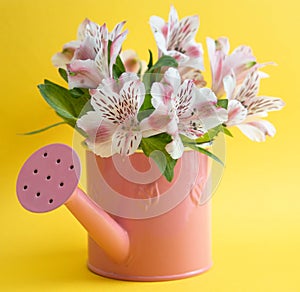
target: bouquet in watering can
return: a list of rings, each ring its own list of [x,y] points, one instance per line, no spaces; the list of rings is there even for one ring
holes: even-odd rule
[[[52,61],[67,84],[65,88],[48,80],[38,86],[42,96],[63,121],[32,133],[36,133],[60,124],[68,124],[77,130],[84,138],[84,143],[87,148],[103,158],[117,154],[129,156],[138,150],[153,158],[168,181],[172,180],[176,163],[187,148],[203,153],[222,163],[220,159],[207,148],[221,132],[232,137],[230,127],[238,127],[244,135],[254,141],[264,141],[267,136],[275,136],[275,127],[264,118],[272,111],[280,110],[285,104],[280,98],[260,95],[259,90],[260,81],[268,75],[260,70],[271,63],[258,63],[249,46],[239,46],[230,52],[229,41],[225,36],[217,39],[207,38],[206,42],[211,74],[211,85],[207,86],[204,75],[203,46],[194,39],[199,27],[199,19],[197,15],[179,18],[175,8],[171,7],[167,21],[155,15],[150,18],[150,26],[157,45],[158,57],[155,61],[150,49],[148,62],[140,60],[133,50],[121,50],[128,33],[124,28],[125,22],[118,23],[110,32],[106,24],[100,25],[86,18],[79,26],[76,39],[65,44],[62,51],[53,56]],[[150,155],[158,151],[164,155]]]

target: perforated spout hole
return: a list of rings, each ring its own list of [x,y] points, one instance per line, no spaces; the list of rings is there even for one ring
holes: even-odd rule
[[[49,175],[45,178],[48,180],[52,179],[51,178],[51,176]]]
[[[34,169],[33,173],[36,174],[38,173],[38,169]]]
[[[52,198],[49,200],[49,204],[52,204],[53,203],[53,199]]]
[[[41,194],[39,193],[41,192],[37,192],[36,195],[36,197],[40,197]]]
[[[74,169],[74,165],[70,165],[69,169],[72,170]]]
[[[58,164],[62,163],[61,162],[61,159],[57,159],[56,162]]]
[[[23,190],[27,190],[28,188],[27,184],[26,186],[25,184],[23,187]]]
[[[43,157],[47,158],[46,157],[49,155],[47,154],[49,153],[45,152],[43,153]]]
[[[64,185],[64,182],[62,182],[58,185],[61,187],[65,186]]]

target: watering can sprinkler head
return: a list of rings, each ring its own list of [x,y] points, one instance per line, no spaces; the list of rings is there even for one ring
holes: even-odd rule
[[[122,262],[127,258],[129,251],[129,240],[127,232],[101,208],[80,189],[78,187],[81,169],[80,160],[78,156],[74,150],[68,146],[63,144],[50,144],[38,150],[29,157],[21,169],[17,181],[17,194],[19,201],[24,208],[32,212],[41,213],[47,212],[55,209],[64,204],[85,228],[98,245],[116,262]]]

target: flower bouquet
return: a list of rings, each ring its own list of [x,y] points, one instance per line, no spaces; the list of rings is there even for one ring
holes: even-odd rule
[[[263,118],[271,111],[280,110],[284,105],[283,101],[279,98],[258,95],[260,80],[268,75],[259,70],[269,63],[258,63],[249,46],[239,46],[229,55],[229,41],[224,36],[216,40],[207,37],[207,45],[210,62],[212,82],[211,87],[207,87],[203,74],[203,49],[201,44],[196,42],[195,38],[199,25],[199,19],[196,15],[179,19],[175,8],[171,7],[168,22],[157,16],[150,17],[150,24],[158,49],[158,60],[154,60],[150,49],[148,63],[139,60],[136,53],[132,50],[122,51],[122,45],[129,31],[122,31],[125,22],[118,23],[110,33],[105,23],[101,26],[87,19],[78,27],[77,40],[64,44],[62,52],[55,54],[52,59],[54,65],[59,68],[59,73],[68,84],[68,89],[46,80],[38,87],[45,100],[64,121],[58,124],[67,123],[79,131],[85,138],[85,145],[96,154],[102,157],[109,157],[116,153],[128,156],[140,149],[148,156],[155,150],[162,151],[167,162],[163,170],[161,159],[155,159],[166,179],[171,181],[176,160],[181,157],[186,147],[202,152],[219,161],[215,155],[207,150],[204,146],[212,142],[220,132],[232,136],[228,128],[236,126],[250,139],[256,141],[264,141],[266,136],[272,136],[276,133],[274,126]]]
[[[195,38],[199,25],[199,19],[196,15],[179,19],[175,8],[171,7],[168,22],[157,16],[150,17],[150,24],[158,49],[158,59],[154,60],[150,49],[148,63],[139,60],[136,53],[132,50],[122,51],[122,45],[129,31],[122,31],[125,22],[118,23],[110,33],[105,23],[101,26],[87,19],[78,27],[77,40],[64,44],[62,52],[55,54],[52,59],[54,65],[59,68],[59,73],[68,84],[68,88],[62,87],[47,80],[38,87],[44,99],[64,121],[58,124],[66,123],[78,130],[85,138],[85,145],[96,154],[102,157],[109,157],[116,153],[128,156],[140,149],[148,156],[155,150],[162,152],[166,160],[164,168],[160,158],[154,158],[167,180],[172,181],[174,167],[178,158],[182,157],[185,147],[204,153],[221,162],[214,154],[208,151],[205,145],[211,143],[220,132],[232,136],[228,128],[236,126],[253,141],[264,141],[266,136],[272,136],[276,133],[274,126],[263,118],[271,111],[280,110],[284,105],[283,101],[279,98],[258,95],[260,80],[268,75],[259,70],[270,63],[258,63],[249,46],[239,46],[229,55],[229,41],[224,36],[215,40],[207,38],[208,55],[210,60],[212,83],[210,87],[206,87],[206,82],[203,75],[203,49],[201,44],[196,42]]]

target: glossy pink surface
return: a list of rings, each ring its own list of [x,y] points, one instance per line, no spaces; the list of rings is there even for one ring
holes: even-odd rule
[[[130,244],[129,254],[125,261],[118,263],[113,260],[97,245],[93,239],[89,237],[89,255],[88,266],[94,272],[104,276],[120,279],[140,281],[156,281],[182,278],[201,273],[210,268],[212,264],[211,253],[211,211],[210,200],[204,205],[198,205],[204,186],[207,181],[208,167],[208,157],[192,151],[186,151],[175,167],[175,178],[171,184],[163,176],[157,177],[155,171],[147,169],[151,166],[143,153],[135,153],[129,158],[133,166],[129,166],[128,161],[124,161],[124,165],[120,167],[120,161],[114,164],[114,158],[100,158],[89,152],[87,154],[87,167],[88,193],[99,205],[104,204],[113,217],[128,233]],[[153,179],[139,180],[137,171],[141,173],[141,178],[149,170],[149,176],[153,175]],[[171,201],[172,204],[159,207],[161,200]],[[127,212],[131,203],[135,205],[131,212]],[[136,212],[136,206],[140,206],[142,211]],[[118,215],[125,214],[123,209],[127,209],[126,217]],[[178,191],[182,198],[178,201]],[[110,196],[113,204],[108,203]],[[120,170],[123,166],[128,171]]]

